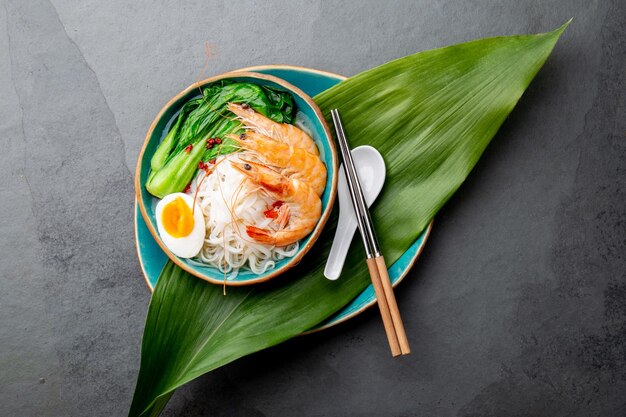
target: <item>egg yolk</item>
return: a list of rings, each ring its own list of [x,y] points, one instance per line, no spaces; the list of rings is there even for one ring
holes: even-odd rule
[[[163,226],[166,232],[173,237],[178,238],[188,236],[192,231],[194,227],[194,217],[191,209],[181,197],[178,197],[166,205],[163,210],[162,215],[162,220]]]

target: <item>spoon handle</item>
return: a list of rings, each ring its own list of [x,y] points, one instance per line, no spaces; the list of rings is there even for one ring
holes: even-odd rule
[[[325,277],[330,280],[337,280],[341,274],[345,260],[355,233],[357,228],[357,221],[351,216],[342,216],[340,215],[332,245],[328,257],[324,272]]]

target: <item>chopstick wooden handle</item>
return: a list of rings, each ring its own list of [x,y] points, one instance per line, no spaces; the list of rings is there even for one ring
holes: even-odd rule
[[[385,296],[397,338],[400,346],[401,352],[404,356],[410,354],[410,349],[408,341],[397,304],[392,286],[390,280],[384,258],[381,254],[380,256],[373,258],[377,266],[378,272]]]
[[[393,322],[384,288],[379,273],[379,269],[376,258],[368,258],[366,260],[372,282],[386,333],[392,354],[394,357],[399,355],[402,353],[396,333]]]

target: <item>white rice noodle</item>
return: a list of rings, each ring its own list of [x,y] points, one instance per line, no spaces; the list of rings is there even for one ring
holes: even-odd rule
[[[217,158],[214,170],[203,180],[205,172],[201,170],[191,183],[189,194],[193,196],[198,189],[197,202],[205,218],[207,232],[204,244],[198,256],[192,261],[213,266],[223,272],[228,280],[236,277],[240,268],[248,269],[258,275],[275,267],[278,260],[295,256],[299,247],[298,242],[282,247],[269,246],[254,241],[246,233],[246,226],[250,225],[265,229],[276,230],[277,226],[273,219],[267,218],[264,214],[275,200],[269,197],[263,190],[247,181],[245,176],[231,166],[231,162],[238,162],[241,155],[246,153],[237,153]]]

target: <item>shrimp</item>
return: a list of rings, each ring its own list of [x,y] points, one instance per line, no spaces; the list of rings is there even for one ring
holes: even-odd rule
[[[257,242],[279,246],[285,246],[295,242],[310,234],[315,227],[321,215],[321,200],[312,188],[304,182],[286,177],[262,164],[249,161],[243,161],[238,163],[232,162],[233,167],[242,173],[253,183],[261,187],[271,196],[284,203],[279,207],[282,226],[276,231],[250,226],[246,226],[246,234]]]
[[[319,155],[319,151],[314,141],[307,133],[293,125],[284,123],[277,123],[250,108],[246,108],[240,104],[232,103],[228,103],[228,109],[236,115],[239,119],[243,121],[246,127],[254,130],[257,132],[276,140],[293,146],[297,148],[301,148],[315,155]]]
[[[318,195],[322,194],[325,187],[327,175],[326,167],[319,157],[304,150],[272,139],[259,133],[252,131],[247,131],[245,134],[239,135],[232,134],[227,136],[244,149],[253,152],[264,163],[277,168],[280,173],[288,178],[297,179],[306,183],[313,188]]]

